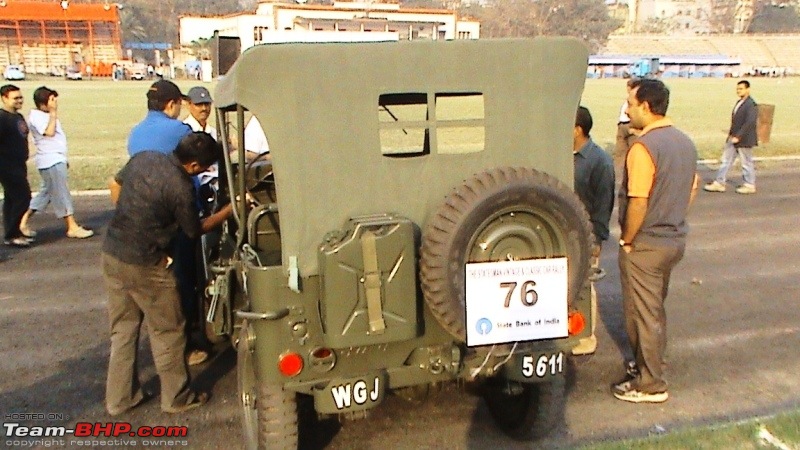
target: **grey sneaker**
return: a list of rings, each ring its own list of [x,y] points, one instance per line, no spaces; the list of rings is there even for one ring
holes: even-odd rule
[[[594,282],[598,281],[605,277],[606,273],[607,272],[603,269],[599,267],[594,267],[589,270],[591,271],[590,272],[589,281]]]
[[[4,240],[4,244],[10,246],[19,247],[23,248],[30,247],[31,242],[28,238],[24,237],[19,237],[8,240]]]
[[[724,192],[726,191],[726,187],[724,184],[720,183],[715,180],[711,183],[704,185],[703,189],[706,191],[711,192]]]
[[[755,185],[747,183],[745,183],[740,186],[736,188],[735,192],[739,194],[754,194],[756,193],[756,189]]]
[[[667,391],[654,393],[643,392],[634,387],[632,381],[628,381],[615,385],[612,389],[612,394],[618,399],[634,403],[662,403],[668,400],[669,396]]]
[[[30,238],[34,238],[39,234],[35,231],[26,226],[27,227],[21,227],[20,230],[23,236],[23,237]]]
[[[205,392],[199,393],[195,392],[194,393],[190,393],[189,398],[185,404],[178,406],[171,406],[166,408],[161,407],[164,412],[172,414],[180,413],[199,407],[203,405],[207,402],[209,398],[209,394]]]

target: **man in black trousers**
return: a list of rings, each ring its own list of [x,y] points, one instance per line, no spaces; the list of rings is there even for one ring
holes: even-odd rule
[[[2,101],[2,109],[0,109],[0,182],[4,190],[3,213],[3,220],[5,232],[4,243],[11,246],[22,247],[29,247],[33,238],[26,237],[19,228],[23,216],[27,210],[31,199],[31,192],[28,180],[26,163],[29,155],[28,142],[29,129],[24,117],[18,112],[22,109],[23,99],[21,91],[18,87],[10,84],[0,87],[0,97]]]

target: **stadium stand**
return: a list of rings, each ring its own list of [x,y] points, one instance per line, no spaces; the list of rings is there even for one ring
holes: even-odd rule
[[[716,35],[694,36],[638,35],[612,35],[601,55],[629,55],[633,56],[646,55],[677,56],[698,55],[696,56],[719,55],[740,59],[742,67],[786,69],[789,74],[800,70],[800,35]]]
[[[0,8],[0,66],[11,64],[23,64],[27,73],[40,74],[64,73],[68,67],[78,66],[82,71],[87,65],[104,67],[121,59],[121,52],[118,3],[88,4],[79,3],[63,5],[54,1],[15,0],[1,3]],[[102,76],[106,71],[96,71],[97,76]]]

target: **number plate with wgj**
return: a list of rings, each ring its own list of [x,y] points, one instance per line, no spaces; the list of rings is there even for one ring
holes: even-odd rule
[[[315,411],[324,414],[335,414],[368,409],[376,406],[384,400],[387,381],[387,375],[385,371],[377,371],[356,378],[331,380],[325,387],[314,389]]]
[[[466,294],[467,346],[475,346],[567,337],[568,333],[568,296],[567,258],[552,258],[531,260],[472,263],[466,264]]]

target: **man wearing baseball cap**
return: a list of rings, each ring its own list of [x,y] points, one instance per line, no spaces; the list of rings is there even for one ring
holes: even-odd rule
[[[216,129],[207,123],[212,109],[212,98],[208,90],[201,86],[195,86],[188,91],[187,96],[189,115],[182,121],[196,132],[206,132],[216,140],[217,136]],[[198,327],[198,309],[198,303],[193,291],[187,286],[183,286],[181,292],[181,301],[186,321],[186,331],[188,346],[186,359],[188,365],[193,366],[204,362],[209,358],[209,353],[203,349],[201,344],[192,339],[192,329]],[[199,185],[210,183],[218,177],[218,168],[216,162],[207,170],[197,175]],[[184,260],[192,267],[199,263],[190,255],[185,255]],[[186,247],[195,247],[196,243],[192,240]],[[197,280],[192,277],[193,285],[197,286]]]
[[[189,114],[183,121],[191,127],[193,131],[202,131],[207,133],[216,139],[217,135],[216,129],[208,124],[208,119],[211,113],[213,100],[210,93],[205,87],[199,86],[194,86],[187,92]]]
[[[177,119],[180,114],[183,99],[188,99],[173,82],[166,80],[159,80],[152,84],[147,93],[147,100],[148,112],[145,118],[131,130],[128,140],[128,154],[132,156],[142,151],[156,151],[167,154],[171,154],[182,138],[192,132],[191,128]]]

